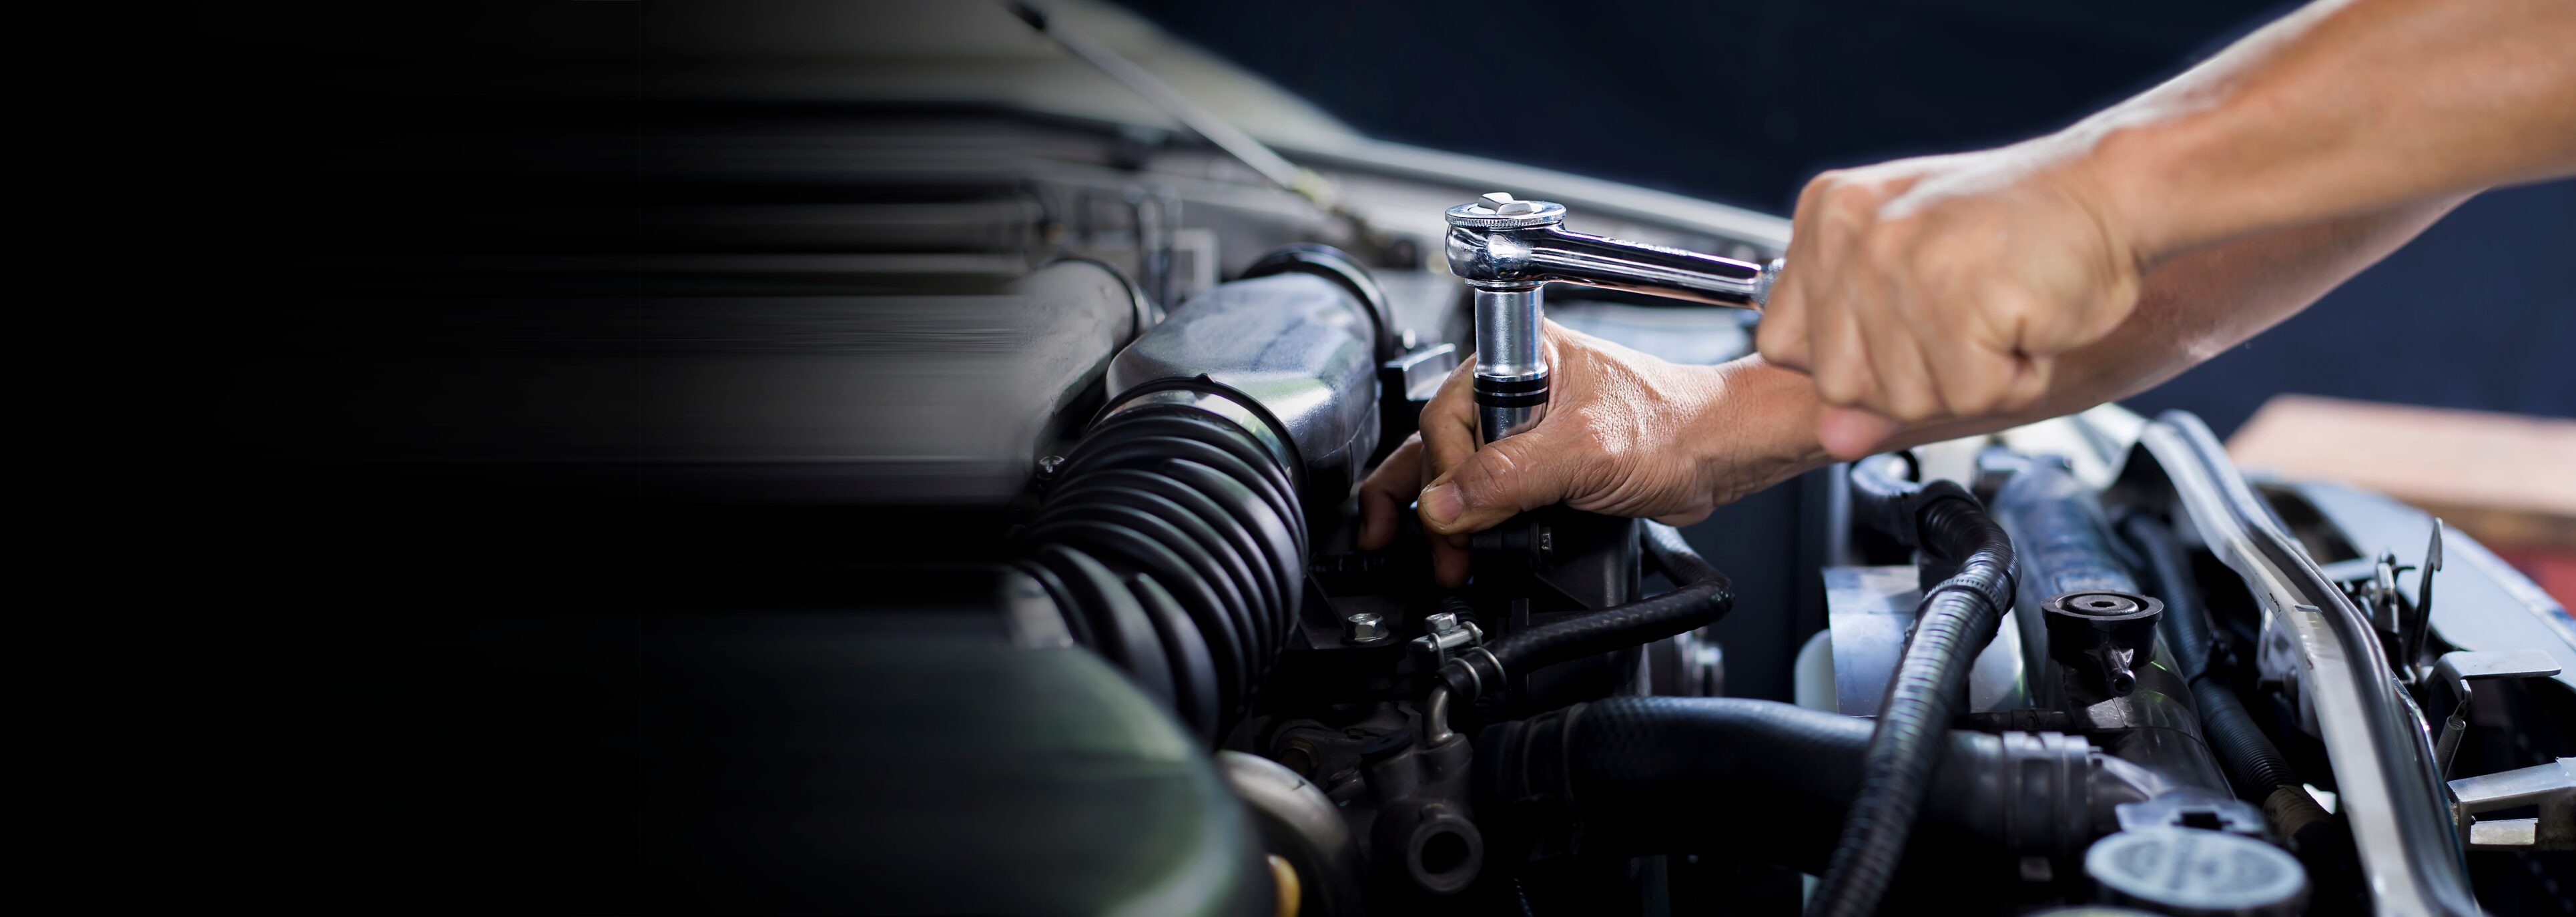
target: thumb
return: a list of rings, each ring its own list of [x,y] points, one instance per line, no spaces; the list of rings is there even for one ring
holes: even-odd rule
[[[1428,485],[1419,496],[1419,512],[1427,528],[1438,534],[1458,534],[1482,530],[1519,513],[1565,501],[1573,470],[1564,450],[1550,449],[1543,428],[1486,445]]]
[[[1768,362],[1804,372],[1813,367],[1807,314],[1796,272],[1785,272],[1777,280],[1768,303],[1761,311],[1761,319],[1755,326],[1755,350]]]
[[[1832,407],[1819,419],[1818,440],[1837,459],[1848,461],[1856,460],[1879,451],[1881,445],[1902,429],[1898,422],[1865,410],[1846,407]]]

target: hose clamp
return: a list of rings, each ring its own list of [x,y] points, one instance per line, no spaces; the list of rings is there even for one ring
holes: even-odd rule
[[[1426,634],[1411,641],[1415,650],[1431,658],[1429,668],[1435,670],[1449,662],[1454,655],[1464,648],[1481,648],[1484,638],[1481,628],[1473,621],[1461,621],[1455,613],[1443,612],[1427,616],[1424,620]]]
[[[1497,657],[1483,646],[1473,646],[1461,651],[1442,665],[1437,671],[1444,682],[1463,689],[1469,701],[1483,697],[1489,688],[1501,686],[1507,678]],[[1465,672],[1464,685],[1458,684],[1456,679],[1447,678],[1445,673],[1455,670]],[[1472,657],[1482,656],[1481,665]]]

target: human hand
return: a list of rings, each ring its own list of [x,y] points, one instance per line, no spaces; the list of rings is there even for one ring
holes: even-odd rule
[[[1468,574],[1467,535],[1526,511],[1562,502],[1578,510],[1685,524],[1704,518],[1717,507],[1828,461],[1812,439],[1817,408],[1807,379],[1752,357],[1719,366],[1677,365],[1547,322],[1544,339],[1553,395],[1547,416],[1532,429],[1478,449],[1471,361],[1454,372],[1421,414],[1421,433],[1400,446],[1359,488],[1363,524],[1358,547],[1373,551],[1393,541],[1399,513],[1415,501],[1433,546],[1435,578],[1448,587],[1463,584]]]
[[[2027,409],[2048,391],[2059,355],[2104,338],[2136,308],[2144,259],[2068,140],[2045,138],[1997,150],[1920,158],[1825,173],[1806,186],[1797,207],[1786,272],[1772,292],[1756,337],[1760,353],[1774,364],[1808,372],[1826,410],[1815,436],[1835,456],[1849,460],[1871,453],[1903,427],[1941,420],[1985,418]]]

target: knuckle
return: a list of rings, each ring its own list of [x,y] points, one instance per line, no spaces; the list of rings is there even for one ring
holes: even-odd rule
[[[1802,204],[1813,202],[1829,194],[1847,178],[1848,174],[1846,170],[1835,169],[1822,172],[1810,179],[1802,188],[1800,197]]]
[[[1756,350],[1766,362],[1790,368],[1804,368],[1806,351],[1804,339],[1794,339],[1792,334],[1779,330],[1760,332],[1756,336]]]
[[[1818,202],[1824,212],[1832,221],[1855,226],[1867,223],[1875,215],[1876,205],[1875,196],[1864,189],[1849,185],[1841,185],[1825,192]]]
[[[1882,400],[1880,411],[1891,419],[1906,423],[1913,423],[1928,420],[1936,416],[1937,410],[1933,399],[1923,390],[1910,386],[1893,388]]]
[[[1983,415],[1992,413],[2001,408],[2006,394],[1999,385],[1989,379],[1964,380],[1947,396],[1953,409],[1962,415]]]
[[[1598,413],[1586,416],[1574,454],[1579,457],[1597,457],[1614,459],[1630,451],[1631,430],[1621,426],[1621,421]]]
[[[1455,469],[1450,481],[1457,489],[1461,502],[1470,510],[1496,496],[1513,492],[1520,473],[1517,462],[1499,443],[1478,453]]]
[[[1532,434],[1505,440],[1489,451],[1496,453],[1497,459],[1492,470],[1494,485],[1487,493],[1497,505],[1524,507],[1554,502],[1554,495],[1542,492],[1540,486],[1544,483],[1549,453],[1538,448],[1539,442]]]
[[[1829,403],[1841,405],[1851,404],[1863,395],[1860,376],[1852,361],[1841,359],[1819,360],[1813,375],[1814,383],[1821,398]]]
[[[1859,240],[1861,250],[1883,270],[1890,269],[1919,273],[1930,259],[1918,257],[1923,248],[1916,246],[1910,222],[1905,220],[1874,221],[1862,231]]]
[[[1419,463],[1423,447],[1421,434],[1417,433],[1408,438],[1394,450],[1361,483],[1364,492],[1390,492],[1403,488],[1416,474],[1413,467]]]

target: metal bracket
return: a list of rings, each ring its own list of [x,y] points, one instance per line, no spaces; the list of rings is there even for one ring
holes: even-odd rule
[[[2553,762],[2504,772],[2450,781],[2455,817],[2472,850],[2576,850],[2576,758],[2560,758]],[[2476,813],[2536,805],[2538,817],[2477,821],[2472,818]]]
[[[2454,698],[2453,708],[2443,727],[2436,745],[2436,765],[2445,777],[2449,774],[2456,752],[2467,726],[2472,680],[2554,676],[2562,670],[2550,653],[2536,648],[2510,651],[2480,652],[2459,651],[2443,654],[2434,667],[2434,684],[2448,687]]]

